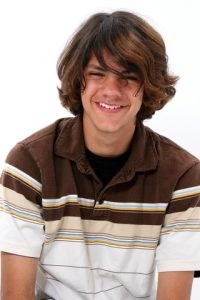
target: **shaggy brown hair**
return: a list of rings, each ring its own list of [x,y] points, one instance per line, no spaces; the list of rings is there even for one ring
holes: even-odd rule
[[[59,78],[61,82],[61,88],[58,89],[62,105],[67,108],[75,115],[82,113],[81,91],[85,89],[84,71],[89,61],[92,54],[94,54],[101,65],[106,69],[116,73],[118,72],[112,69],[104,62],[103,51],[106,50],[112,54],[116,61],[128,71],[136,70],[141,80],[144,90],[143,103],[138,114],[138,120],[143,120],[147,118],[151,118],[155,111],[161,109],[175,94],[175,90],[174,86],[179,77],[169,75],[168,70],[168,61],[164,41],[160,35],[154,28],[141,18],[133,13],[122,11],[116,11],[110,14],[108,13],[98,13],[91,16],[79,29],[63,51],[58,61],[57,69]]]

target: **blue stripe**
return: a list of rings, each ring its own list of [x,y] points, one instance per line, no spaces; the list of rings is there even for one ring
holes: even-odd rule
[[[23,181],[23,179],[27,182],[36,187],[37,187],[37,188],[40,192],[42,188],[42,184],[40,183],[36,180],[24,172],[13,166],[7,163],[5,163],[4,171],[9,173],[9,171],[14,174],[14,176],[18,177],[19,176]]]
[[[165,210],[168,204],[169,203],[136,203],[126,202],[128,203],[122,202],[118,202],[104,201],[104,203],[100,205],[98,204],[97,203],[96,208],[104,208],[123,209],[121,208],[128,209],[142,209],[161,210]],[[44,207],[47,206],[51,207],[56,206],[60,206],[66,204],[70,204],[70,202],[75,202],[75,204],[77,204],[89,206],[93,206],[95,202],[93,199],[90,199],[80,198],[76,195],[69,195],[64,197],[56,199],[43,199],[42,202]]]

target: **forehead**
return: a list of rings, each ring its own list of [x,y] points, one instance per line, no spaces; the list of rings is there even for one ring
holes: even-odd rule
[[[109,53],[104,51],[103,54],[103,58],[105,63],[108,67],[117,71],[121,71],[124,70],[124,67],[119,64],[116,60],[113,55]],[[88,62],[87,67],[96,67],[101,66],[101,65],[97,58],[94,54],[92,54]]]
[[[88,62],[86,66],[86,69],[91,68],[105,70],[112,72],[119,75],[123,73],[132,73],[137,74],[140,78],[140,74],[139,69],[133,62],[131,63],[125,60],[125,59],[120,63],[117,59],[113,54],[106,50],[103,50],[100,54],[99,56],[92,53]]]

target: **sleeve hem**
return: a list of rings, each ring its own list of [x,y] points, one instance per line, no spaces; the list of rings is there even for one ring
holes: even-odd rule
[[[172,261],[158,262],[157,264],[157,268],[158,272],[162,272],[179,271],[193,271],[200,270],[200,260],[196,261]]]
[[[41,251],[36,250],[28,248],[18,246],[11,244],[5,243],[7,244],[1,244],[0,249],[1,252],[5,252],[18,255],[30,257],[39,258],[40,256]]]

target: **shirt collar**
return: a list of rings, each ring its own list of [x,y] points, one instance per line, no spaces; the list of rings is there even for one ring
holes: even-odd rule
[[[59,125],[58,131],[58,135],[55,144],[55,149],[54,147],[55,154],[64,158],[68,158],[69,159],[77,162],[78,161],[84,156],[85,156],[85,150],[83,132],[82,117],[83,116],[79,115],[78,116],[70,118],[66,118],[62,120],[62,121]]]
[[[87,160],[85,153],[85,149],[83,133],[82,117],[81,115],[78,116],[64,119],[60,124],[60,128],[58,130],[58,135],[55,144],[55,149],[54,147],[55,154],[61,157],[69,159],[76,162],[79,166],[85,173],[89,172],[90,167]],[[152,130],[145,126],[139,121],[136,126],[135,132],[130,146],[131,148],[131,152],[129,157],[126,163],[122,169],[122,172],[127,176],[131,176],[132,173],[139,172],[147,171],[156,169],[158,161],[158,154],[156,148],[155,142],[153,138]]]

